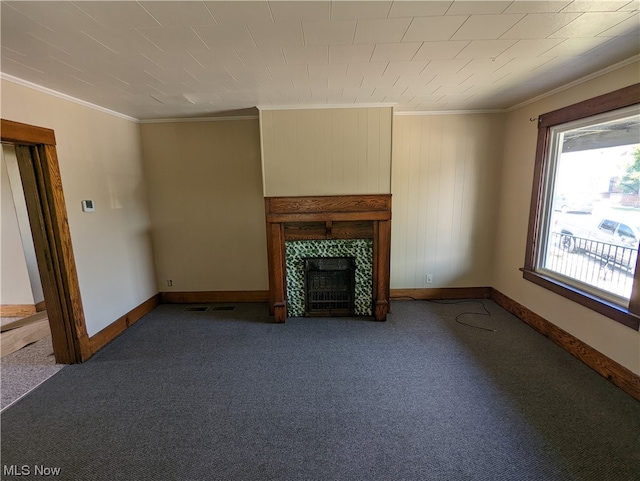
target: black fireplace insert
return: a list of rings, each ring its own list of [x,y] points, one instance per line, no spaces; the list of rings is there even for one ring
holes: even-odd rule
[[[324,258],[304,258],[305,278],[305,316],[353,316],[355,305],[355,257],[328,257]]]

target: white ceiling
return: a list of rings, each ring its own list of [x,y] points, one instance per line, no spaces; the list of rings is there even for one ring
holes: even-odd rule
[[[393,104],[398,111],[503,110],[639,54],[640,48],[640,0],[476,1],[333,1],[81,1],[69,2],[1,1],[1,71],[7,79],[17,78],[138,119],[152,119],[225,115],[255,107]]]

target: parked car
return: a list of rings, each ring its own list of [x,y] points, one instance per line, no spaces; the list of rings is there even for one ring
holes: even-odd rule
[[[565,194],[557,194],[554,198],[553,207],[555,211],[560,211],[564,213],[572,212],[575,213],[582,213],[591,214],[593,211],[593,197],[586,194],[573,194],[569,195]]]
[[[559,235],[559,248],[569,252],[583,252],[598,257],[604,262],[610,263],[619,268],[630,271],[634,271],[638,252],[638,244],[640,240],[640,227],[636,226],[631,222],[611,217],[599,219],[596,224],[575,222],[565,218],[558,222],[553,231]]]

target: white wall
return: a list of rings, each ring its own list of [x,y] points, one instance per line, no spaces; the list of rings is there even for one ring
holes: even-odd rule
[[[88,334],[91,336],[157,293],[150,236],[150,221],[145,180],[143,174],[138,123],[71,102],[3,79],[2,83],[1,118],[53,129],[55,133],[63,188],[65,196],[71,235]],[[88,198],[95,202],[95,213],[82,213],[80,202]]]
[[[524,261],[536,146],[537,126],[530,118],[639,82],[640,63],[634,63],[625,67],[509,112],[506,116],[503,165],[501,177],[500,207],[495,250],[497,255],[492,284],[495,288],[634,372],[640,374],[640,334],[635,331],[523,279],[519,268],[523,267]]]
[[[15,149],[13,145],[2,145],[4,159],[5,159],[13,201],[22,243],[23,251],[26,263],[34,303],[37,304],[44,301],[44,295],[39,273],[35,249],[30,225],[25,197],[20,175]]]
[[[260,111],[264,196],[292,196],[358,194],[388,194],[390,190],[392,108],[334,108],[329,109],[279,110]]]
[[[4,153],[2,148],[0,176],[1,181],[0,190],[1,221],[0,232],[0,249],[1,253],[0,260],[0,301],[2,305],[35,305],[34,299],[30,283],[26,260],[24,254],[20,232]]]
[[[502,115],[488,114],[467,114],[463,115],[394,115],[393,136],[392,188],[391,288],[453,287],[473,287],[490,285],[493,263],[500,260],[493,257],[498,195],[498,177],[501,169],[503,120]],[[433,284],[426,284],[426,274],[433,274]]]

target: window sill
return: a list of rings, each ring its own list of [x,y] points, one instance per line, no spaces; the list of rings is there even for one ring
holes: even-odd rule
[[[569,285],[552,278],[533,271],[522,268],[523,278],[568,299],[578,303],[628,327],[637,331],[640,331],[640,318],[631,313],[625,308],[614,304]]]

